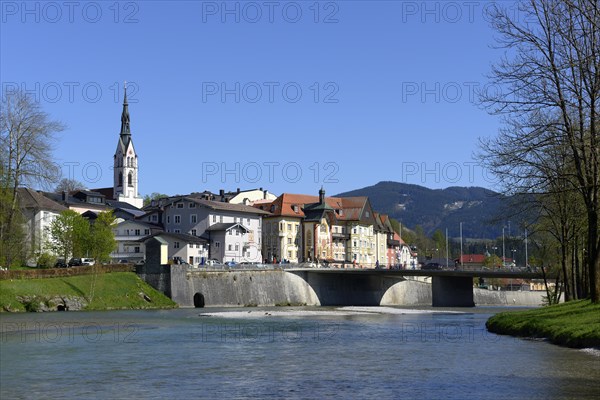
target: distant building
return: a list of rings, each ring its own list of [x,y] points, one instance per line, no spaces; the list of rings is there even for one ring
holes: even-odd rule
[[[27,188],[19,188],[17,191],[18,202],[24,217],[24,226],[25,236],[24,247],[28,256],[28,264],[35,264],[35,260],[38,253],[44,250],[44,246],[48,240],[48,229],[56,217],[63,211],[68,208],[48,198],[41,193]]]

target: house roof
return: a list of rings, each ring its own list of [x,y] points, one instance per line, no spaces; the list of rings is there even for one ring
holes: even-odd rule
[[[243,225],[239,223],[218,223],[210,226],[205,230],[208,231],[227,231],[237,226],[241,228],[247,232],[250,230]]]
[[[57,212],[58,213],[68,209],[61,204],[45,196],[41,193],[27,188],[18,188],[17,193],[19,201],[21,208],[39,209],[40,210]]]
[[[105,198],[102,194],[96,192],[88,191],[75,191],[77,192],[67,193],[42,192],[38,192],[53,201],[66,206],[73,206],[86,207],[90,209],[94,209],[105,210],[111,209],[111,207],[104,203],[97,203],[87,202],[81,198],[89,195],[94,197]],[[85,196],[80,196],[83,194]]]
[[[143,242],[156,237],[161,238],[165,237],[181,241],[187,243],[199,244],[203,244],[207,242],[205,239],[191,235],[183,233],[162,232],[158,232],[137,240]]]
[[[306,217],[305,211],[316,209],[309,206],[319,203],[319,197],[311,195],[284,193],[270,203],[265,203],[255,204],[254,207],[263,210],[270,211],[272,215],[302,218]],[[335,197],[325,197],[325,201],[328,207],[336,211],[336,219],[346,221],[359,221],[363,215],[363,210],[367,207],[368,199],[365,195],[360,197],[347,197],[343,198]],[[298,206],[296,211],[293,206]]]
[[[257,215],[268,215],[270,212],[258,209],[254,207],[241,204],[235,204],[224,202],[214,201],[198,198],[187,196],[180,196],[169,199],[171,200],[165,205],[173,204],[182,201],[188,201],[193,202],[203,207],[213,210],[231,211],[245,213],[249,213]]]

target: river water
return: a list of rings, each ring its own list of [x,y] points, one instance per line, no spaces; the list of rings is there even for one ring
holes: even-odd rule
[[[597,399],[600,394],[600,352],[596,350],[577,350],[558,347],[542,341],[517,339],[488,333],[484,325],[487,318],[503,308],[438,310],[376,307],[345,308],[279,308],[185,309],[162,311],[74,312],[35,314],[1,314],[0,319],[2,337],[0,343],[0,399],[129,398],[186,399],[272,398],[303,399],[341,398],[348,399]]]

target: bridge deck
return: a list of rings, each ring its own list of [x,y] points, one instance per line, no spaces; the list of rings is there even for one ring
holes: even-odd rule
[[[501,278],[526,279],[542,279],[544,275],[540,272],[508,271],[501,270],[497,271],[487,270],[399,270],[371,269],[366,269],[348,268],[344,269],[332,268],[289,268],[285,271],[294,272],[307,272],[323,274],[353,274],[374,275],[395,277],[410,276],[428,276],[432,277],[436,276],[453,277],[464,277]]]

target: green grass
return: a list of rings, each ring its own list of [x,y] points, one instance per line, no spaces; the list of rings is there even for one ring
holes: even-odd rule
[[[26,311],[25,305],[18,301],[18,296],[35,296],[42,300],[57,296],[77,296],[85,299],[88,304],[86,310],[139,309],[166,308],[175,308],[176,304],[163,294],[157,291],[141,280],[135,273],[127,272],[115,272],[65,277],[38,279],[24,279],[4,280],[0,281],[0,312],[9,309],[13,311]],[[146,301],[139,295],[141,291],[150,298],[151,302]]]
[[[575,348],[600,347],[600,304],[594,304],[587,300],[581,300],[525,311],[517,311],[500,313],[492,317],[487,321],[486,326],[490,332],[524,337],[545,338],[556,344]]]

